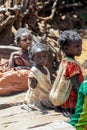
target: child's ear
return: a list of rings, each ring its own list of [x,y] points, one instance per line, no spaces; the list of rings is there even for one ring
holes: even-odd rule
[[[20,42],[17,42],[18,47],[22,46],[20,44]]]
[[[69,48],[68,46],[64,46],[64,52],[67,52]]]

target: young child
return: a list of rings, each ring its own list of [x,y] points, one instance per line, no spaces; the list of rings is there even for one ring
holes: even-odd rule
[[[30,67],[29,58],[28,52],[28,48],[32,45],[32,37],[28,29],[26,28],[19,28],[16,34],[15,33],[15,38],[17,45],[22,49],[18,50],[20,51],[12,52],[9,60],[8,70],[9,69],[16,67],[21,68],[19,69],[25,68],[26,68],[26,69]]]
[[[78,97],[76,106],[75,110],[75,114],[73,114],[71,118],[70,123],[72,125],[77,129],[75,130],[87,130],[87,77],[82,83],[79,89],[78,93]]]
[[[30,69],[28,81],[29,90],[28,90],[25,98],[24,103],[28,105],[28,107],[32,109],[32,110],[37,109],[37,110],[43,108],[43,106],[50,108],[54,106],[50,103],[49,98],[49,93],[51,89],[51,85],[50,74],[46,66],[46,65],[48,61],[48,53],[49,49],[47,45],[42,43],[35,43],[30,49],[29,54],[31,54],[31,57],[34,63],[34,66]]]
[[[82,40],[78,33],[76,31],[72,30],[66,30],[62,32],[59,39],[58,43],[61,50],[63,51],[64,57],[61,62],[59,69],[60,70],[62,64],[64,66],[65,64],[64,73],[65,74],[63,74],[65,78],[65,80],[68,79],[70,79],[72,84],[72,88],[71,88],[69,97],[68,98],[65,102],[65,103],[60,106],[62,107],[57,107],[57,109],[61,109],[61,110],[65,116],[70,116],[70,114],[74,113],[75,108],[77,100],[77,95],[79,87],[83,80],[83,77],[81,69],[79,63],[75,60],[75,56],[79,56],[81,55],[82,47]],[[58,80],[55,80],[54,85],[55,83]],[[61,99],[56,99],[59,100]],[[62,91],[62,88],[61,89]]]

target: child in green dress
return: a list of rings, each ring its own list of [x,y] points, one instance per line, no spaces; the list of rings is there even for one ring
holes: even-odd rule
[[[73,114],[71,118],[70,123],[72,125],[77,129],[75,130],[87,130],[87,78],[86,78],[81,85],[78,92],[78,97],[76,106],[75,110],[75,114]]]

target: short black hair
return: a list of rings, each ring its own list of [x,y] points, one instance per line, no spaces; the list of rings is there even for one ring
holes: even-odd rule
[[[23,28],[19,28],[16,33],[15,36],[16,45],[18,42],[19,42],[23,34],[24,33],[28,33],[31,37],[32,38],[31,32],[25,27]]]
[[[37,53],[42,52],[45,51],[43,52],[48,52],[49,50],[49,46],[46,44],[39,42],[41,43],[38,43],[34,42],[33,44],[29,49],[28,54],[29,52],[29,56],[32,60],[33,58],[33,56]]]
[[[79,34],[80,33],[76,33],[78,32],[74,30],[66,30],[62,32],[61,31],[60,38],[58,40],[58,44],[59,48],[63,50],[64,46],[67,45],[68,45],[75,41],[82,41],[82,39]]]

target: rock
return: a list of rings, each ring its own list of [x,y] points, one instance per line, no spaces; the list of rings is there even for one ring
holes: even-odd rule
[[[50,110],[36,111],[29,112],[21,108],[21,105],[23,102],[26,92],[22,92],[24,93],[14,94],[16,95],[6,96],[0,97],[0,108],[1,108],[0,113],[0,130],[25,130],[30,129],[28,130],[32,129],[33,130],[34,128],[38,128],[38,130],[41,126],[43,127],[53,122],[54,121],[59,119],[65,121],[69,120],[69,118],[64,117],[62,114],[62,113],[55,112],[54,110]],[[1,106],[4,106],[3,109]]]
[[[76,130],[74,127],[67,122],[62,120],[57,120],[53,121],[53,122],[42,127],[31,129],[34,130]]]
[[[19,50],[19,47],[7,45],[0,45],[0,58],[4,58],[8,59],[10,55],[13,51],[15,51]]]
[[[26,92],[21,92],[23,93],[20,93],[8,96],[1,96],[0,99],[0,110],[3,109],[14,106],[17,106],[23,103]]]
[[[38,111],[28,112],[22,109],[21,110],[21,105],[17,106],[14,106],[6,109],[0,110],[0,130],[25,130],[30,129],[28,130],[32,129],[33,130],[34,128],[38,128],[38,130],[39,130],[39,127],[44,126],[51,123],[56,120],[60,119],[61,120],[66,120],[66,118],[60,113],[55,112],[52,110],[48,110],[46,114],[45,115],[42,111]]]

